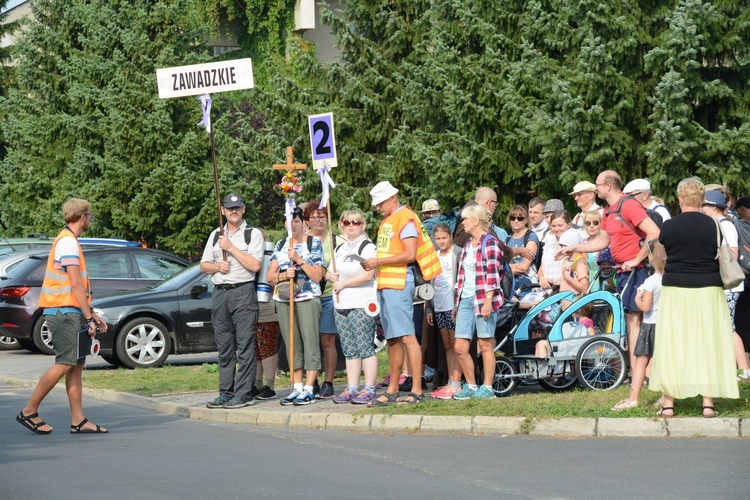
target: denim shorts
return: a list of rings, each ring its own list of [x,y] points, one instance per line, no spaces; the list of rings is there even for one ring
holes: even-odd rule
[[[387,340],[411,335],[415,335],[415,330],[413,317],[414,309],[413,305],[414,281],[407,281],[403,290],[389,289],[384,289],[378,290],[378,298],[381,309],[380,313],[382,326],[384,331],[384,335]]]
[[[338,333],[334,318],[334,306],[333,295],[325,297],[320,297],[322,312],[320,320],[320,332],[326,334],[334,334]]]
[[[497,318],[497,311],[493,311],[486,320],[480,315],[476,315],[474,311],[474,302],[473,298],[460,299],[457,311],[455,325],[456,325],[455,334],[455,338],[470,340],[473,339],[475,328],[477,337],[481,339],[485,339],[494,338]]]

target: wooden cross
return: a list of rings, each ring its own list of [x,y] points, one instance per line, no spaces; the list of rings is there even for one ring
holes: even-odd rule
[[[289,171],[300,170],[308,168],[306,164],[295,164],[293,158],[293,150],[292,146],[287,146],[287,164],[274,164],[273,167],[274,170],[279,170],[283,169]]]

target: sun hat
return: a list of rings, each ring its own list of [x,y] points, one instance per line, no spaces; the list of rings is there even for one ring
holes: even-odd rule
[[[434,199],[428,199],[423,202],[421,212],[426,212],[439,211],[440,207],[438,201]]]
[[[717,190],[710,190],[705,192],[705,199],[701,205],[705,205],[714,206],[722,210],[726,209],[727,206],[724,194]]]
[[[626,194],[636,193],[637,192],[650,191],[651,189],[650,181],[646,179],[636,179],[631,181],[624,187],[622,192]]]
[[[399,190],[392,185],[389,181],[382,181],[374,186],[370,192],[372,199],[372,205],[376,206],[385,201],[399,192]]]
[[[570,228],[563,233],[559,238],[559,245],[571,246],[576,245],[582,242],[580,233],[577,229]]]
[[[551,199],[546,202],[543,211],[543,213],[553,212],[561,210],[564,210],[564,206],[562,201],[558,199]]]
[[[582,181],[577,183],[574,187],[572,192],[568,193],[570,195],[574,195],[578,193],[585,192],[596,192],[596,185],[588,181]]]

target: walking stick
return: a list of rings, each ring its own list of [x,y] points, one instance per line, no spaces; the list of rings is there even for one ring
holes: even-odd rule
[[[294,373],[295,369],[294,362],[294,339],[295,335],[294,328],[294,303],[296,294],[294,288],[294,283],[296,276],[295,272],[295,278],[290,278],[289,281],[290,298],[289,307],[289,356],[290,376],[290,380],[294,385]],[[294,239],[290,237],[289,242],[290,247],[293,248],[294,244]]]

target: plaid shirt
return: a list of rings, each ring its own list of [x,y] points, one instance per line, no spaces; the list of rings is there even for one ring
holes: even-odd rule
[[[492,306],[492,311],[498,311],[505,301],[500,288],[503,275],[503,257],[498,239],[488,234],[484,234],[480,239],[476,247],[476,272],[474,306],[475,314],[480,314],[488,292],[493,291]],[[461,265],[458,273],[456,302],[457,307],[463,289],[465,277],[463,265]],[[459,261],[464,261],[473,240],[468,240],[463,249]],[[482,255],[482,243],[486,240],[484,247],[484,255]]]

